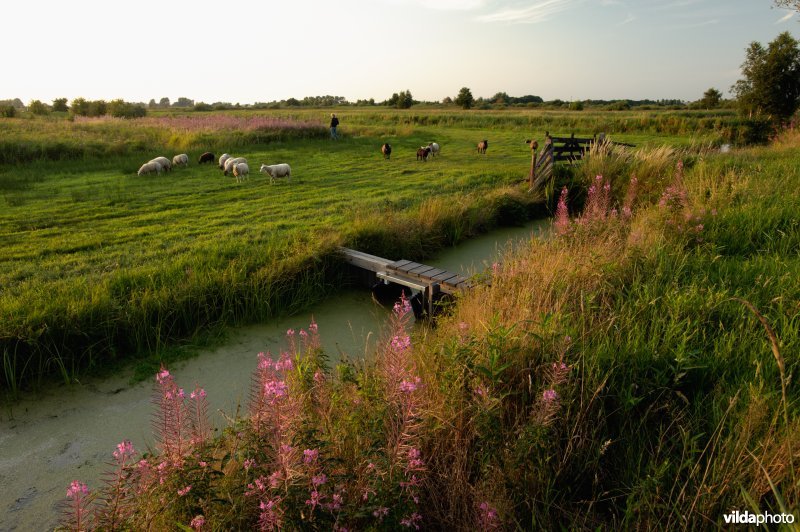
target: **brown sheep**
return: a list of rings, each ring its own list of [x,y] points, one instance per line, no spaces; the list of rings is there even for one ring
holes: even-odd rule
[[[381,151],[384,156],[385,159],[390,159],[390,157],[392,149],[390,144],[386,143],[381,146]]]
[[[420,147],[417,151],[417,160],[423,159],[423,162],[426,162],[431,150],[429,147]]]
[[[488,147],[488,140],[482,140],[482,141],[478,143],[477,147],[478,153],[485,154]]]

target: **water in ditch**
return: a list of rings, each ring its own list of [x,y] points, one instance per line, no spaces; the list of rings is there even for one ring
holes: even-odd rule
[[[100,485],[99,479],[117,443],[128,438],[140,454],[153,444],[150,422],[152,412],[153,382],[129,383],[130,374],[66,387],[57,387],[24,399],[0,413],[0,531],[52,529],[58,523],[60,502],[65,499],[66,490],[72,479],[86,482],[92,490]],[[192,390],[197,383],[206,390],[211,420],[220,428],[242,408],[246,407],[251,377],[259,351],[278,353],[284,344],[287,329],[306,328],[312,317],[317,322],[323,347],[331,360],[364,358],[371,355],[390,310],[373,302],[368,289],[342,291],[300,315],[232,330],[225,342],[169,369],[180,386]],[[544,234],[550,227],[549,221],[537,221],[520,228],[503,228],[442,251],[435,259],[424,261],[429,265],[467,275],[491,266],[504,248]]]

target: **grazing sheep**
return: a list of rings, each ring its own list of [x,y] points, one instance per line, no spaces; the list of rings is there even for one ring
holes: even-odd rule
[[[158,162],[162,167],[165,171],[170,171],[172,167],[172,164],[170,160],[165,157],[161,156],[151,160],[150,162]]]
[[[203,164],[208,162],[212,162],[212,164],[215,160],[215,157],[213,153],[209,152],[205,152],[199,157],[198,164]]]
[[[219,161],[219,167],[220,169],[224,169],[224,165],[227,159],[228,160],[232,156],[226,153],[225,153],[220,156]]]
[[[387,143],[386,143],[381,146],[381,151],[384,156],[385,159],[390,159],[390,157],[392,149],[391,145]]]
[[[435,156],[439,154],[440,150],[440,146],[437,142],[433,142],[428,145],[431,151],[431,156]]]
[[[227,176],[232,170],[234,165],[240,163],[247,163],[246,158],[242,157],[238,157],[236,158],[229,158],[225,161],[223,174]]]
[[[188,155],[186,154],[178,154],[173,157],[172,161],[172,165],[175,166],[188,166]]]
[[[482,140],[482,141],[478,143],[477,147],[478,153],[485,154],[488,147],[488,140]]]
[[[155,173],[160,174],[162,169],[162,167],[158,162],[154,161],[149,161],[151,162],[144,163],[140,168],[137,173],[138,176],[143,176],[143,175]]]
[[[247,179],[249,175],[249,165],[245,162],[241,162],[233,165],[233,175],[235,176],[237,183]]]
[[[290,164],[283,163],[279,164],[273,165],[268,165],[262,164],[260,168],[260,172],[264,173],[270,176],[270,183],[273,184],[276,178],[280,178],[287,177],[287,181],[291,183],[291,169],[289,165]]]
[[[425,163],[426,162],[429,154],[430,154],[431,150],[429,147],[425,146],[426,147],[420,147],[417,151],[417,160],[418,160],[422,159]]]

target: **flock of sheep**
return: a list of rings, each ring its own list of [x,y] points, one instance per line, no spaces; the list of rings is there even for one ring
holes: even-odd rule
[[[427,161],[428,157],[434,157],[440,153],[440,146],[437,142],[432,142],[427,145],[422,146],[416,151],[417,160]],[[385,159],[390,159],[392,148],[390,144],[386,143],[381,146],[381,152],[384,156]],[[477,148],[478,153],[485,154],[488,148],[488,140],[483,140],[478,143]]]
[[[238,183],[249,178],[249,166],[245,157],[235,157],[226,153],[219,157],[218,163],[225,176],[232,174]],[[188,157],[185,153],[174,156],[171,162],[165,157],[161,156],[144,163],[137,172],[139,176],[167,171],[171,170],[173,166],[188,166]],[[274,183],[275,178],[285,178],[291,182],[291,167],[285,163],[270,165],[261,164],[260,172],[270,176],[270,184]],[[417,151],[417,160],[427,161],[429,156],[434,157],[440,153],[440,145],[434,141],[425,146],[421,146]],[[215,155],[210,152],[206,152],[199,156],[198,164],[215,162]],[[390,159],[392,148],[390,144],[385,143],[380,147],[385,159]],[[488,140],[483,140],[477,144],[478,153],[485,154],[488,147]]]
[[[249,178],[249,166],[245,157],[234,157],[226,153],[219,157],[218,163],[225,176],[232,174],[238,183]],[[154,173],[159,174],[163,171],[169,171],[174,166],[188,166],[188,155],[180,154],[173,157],[172,162],[164,156],[158,157],[143,164],[138,171],[136,175],[141,176]],[[270,176],[271,185],[276,178],[286,178],[291,182],[291,168],[287,163],[272,165],[261,164],[260,172]],[[206,152],[199,157],[198,164],[213,163],[215,159],[214,153]]]

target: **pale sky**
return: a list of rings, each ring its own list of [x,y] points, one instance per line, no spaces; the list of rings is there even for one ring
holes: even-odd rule
[[[263,0],[259,2],[239,0],[138,0],[132,3],[91,0],[5,2],[2,8],[0,99],[20,98],[25,104],[36,98],[48,103],[58,97],[136,101],[187,98],[208,103],[219,101],[250,103],[329,94],[347,98],[385,100],[394,93],[409,89],[415,99],[436,101],[455,96],[461,87],[469,87],[475,97],[489,97],[502,90],[512,96],[537,95],[547,100],[618,99],[699,99],[707,88],[716,87],[727,97],[731,86],[739,77],[747,46],[754,40],[766,44],[785,30],[800,39],[800,13],[774,8],[771,0]]]

